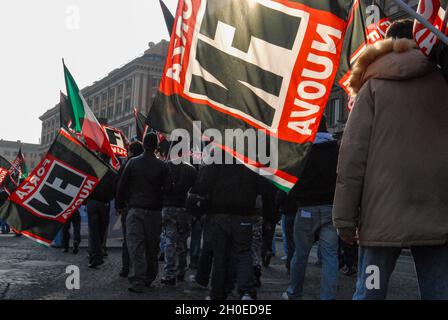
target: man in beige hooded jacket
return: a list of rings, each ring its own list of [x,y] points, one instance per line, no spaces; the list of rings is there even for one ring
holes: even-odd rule
[[[392,25],[388,32],[388,38],[367,49],[358,60],[351,76],[351,87],[356,98],[356,102],[347,124],[340,151],[337,186],[334,205],[333,220],[341,238],[349,244],[359,240],[360,252],[357,289],[353,299],[386,299],[388,282],[402,248],[411,248],[415,263],[422,299],[448,299],[448,85],[442,74],[431,61],[416,46],[412,38],[412,21],[401,21]]]

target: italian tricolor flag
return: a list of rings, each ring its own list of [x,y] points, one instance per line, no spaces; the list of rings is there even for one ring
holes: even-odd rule
[[[67,91],[68,100],[73,112],[72,126],[77,133],[81,133],[85,140],[87,147],[94,151],[100,152],[108,156],[112,161],[112,165],[116,168],[118,168],[119,164],[115,156],[103,127],[100,124],[85,100],[74,79],[64,62],[64,72]]]

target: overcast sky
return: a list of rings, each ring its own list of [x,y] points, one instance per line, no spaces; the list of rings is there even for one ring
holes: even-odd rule
[[[111,71],[143,53],[151,41],[155,42],[169,38],[158,0],[16,0],[0,2],[0,139],[35,143],[39,143],[41,123],[38,117],[59,102],[59,90],[65,90],[61,58],[64,57],[67,65],[72,72],[80,87],[84,87],[103,77]],[[177,5],[177,0],[165,0],[166,4],[174,15]]]

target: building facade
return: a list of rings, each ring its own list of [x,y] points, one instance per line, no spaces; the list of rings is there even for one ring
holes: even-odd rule
[[[128,137],[133,137],[136,131],[133,110],[135,108],[144,114],[148,113],[158,88],[159,83],[161,79],[169,43],[168,41],[164,40],[156,44],[151,42],[144,54],[121,67],[112,71],[104,78],[83,89],[82,94],[95,114],[98,119],[105,119],[109,125],[121,130]],[[41,142],[42,150],[47,150],[55,138],[60,127],[60,108],[58,103],[55,107],[49,110],[39,118],[42,122]]]
[[[0,142],[0,155],[6,159],[11,162],[16,158],[20,147],[22,147],[22,152],[24,156],[26,164],[29,168],[31,170],[35,168],[41,159],[43,155],[41,151],[41,145],[37,144],[23,143],[20,141],[8,141],[2,139]]]

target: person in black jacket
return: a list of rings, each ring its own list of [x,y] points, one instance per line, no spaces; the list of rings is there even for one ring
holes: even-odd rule
[[[114,182],[116,175],[115,171],[109,170],[107,174],[102,179],[88,199],[86,204],[88,219],[88,243],[89,263],[89,267],[94,269],[103,264],[104,260],[103,260],[105,252],[105,246],[108,230],[110,218],[110,203],[114,196]],[[103,160],[107,161],[106,158]]]
[[[291,262],[290,283],[287,290],[282,297],[287,300],[301,298],[303,290],[306,268],[310,251],[317,237],[319,238],[319,248],[322,254],[322,267],[320,296],[321,300],[334,300],[336,297],[339,267],[338,258],[338,236],[332,221],[332,212],[336,181],[336,171],[338,159],[339,147],[336,140],[326,131],[325,117],[323,118],[313,146],[309,155],[301,178],[290,194],[295,201],[298,207],[294,225],[294,235],[295,251]]]
[[[122,252],[122,268],[119,274],[120,277],[126,278],[129,274],[129,267],[130,261],[128,249],[127,245],[126,224],[127,213],[128,213],[127,207],[119,209],[117,205],[117,200],[115,203],[117,212],[120,215],[122,228],[123,237]],[[127,161],[133,158],[141,155],[144,151],[142,143],[139,141],[133,141],[129,146],[128,157]],[[115,195],[117,192],[118,182],[122,174],[126,164],[125,162],[120,168],[120,169],[115,180]]]
[[[160,236],[162,229],[162,221],[161,212],[163,204],[163,190],[168,171],[166,164],[157,158],[154,153],[157,147],[158,141],[156,134],[150,133],[144,137],[144,147],[145,151],[142,155],[129,160],[118,183],[117,194],[117,205],[119,209],[129,208],[126,222],[128,247],[130,259],[130,273],[128,279],[131,285],[129,291],[142,294],[145,286],[149,287],[156,278],[158,273],[158,259]]]
[[[165,285],[175,285],[177,281],[183,281],[187,267],[187,256],[188,252],[187,241],[190,234],[190,216],[185,207],[187,195],[195,182],[197,173],[195,168],[191,165],[183,161],[179,161],[183,156],[188,157],[188,155],[179,154],[179,159],[172,159],[167,163],[168,173],[168,178],[166,181],[164,191],[164,207],[162,211],[162,216],[163,228],[165,236],[165,252],[164,257],[165,261],[164,276],[161,281]]]
[[[251,251],[252,241],[253,217],[256,212],[256,200],[258,192],[258,175],[254,173],[241,164],[212,164],[201,167],[200,180],[191,191],[208,199],[206,210],[209,221],[209,233],[213,235],[212,243],[213,251],[213,266],[212,270],[210,300],[222,300],[226,299],[233,281],[230,271],[235,270],[237,283],[241,299],[247,300],[256,298],[256,293]],[[234,259],[235,265],[231,265]]]

